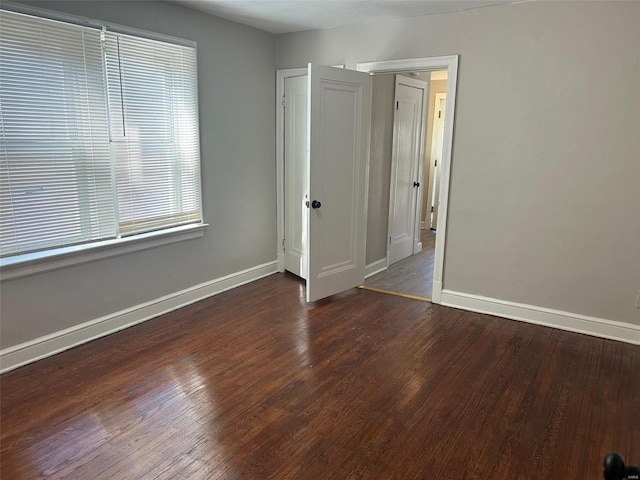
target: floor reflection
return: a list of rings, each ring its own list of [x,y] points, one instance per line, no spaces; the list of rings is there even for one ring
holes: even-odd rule
[[[44,477],[65,478],[89,478],[115,476],[124,472],[134,477],[161,473],[160,469],[168,467],[162,463],[163,452],[170,446],[174,455],[176,445],[185,447],[195,439],[206,443],[209,450],[220,449],[216,442],[216,432],[209,429],[206,419],[216,417],[215,388],[209,388],[211,379],[205,380],[194,364],[180,361],[179,365],[169,365],[148,375],[143,383],[135,382],[118,391],[113,392],[96,405],[78,406],[86,409],[85,415],[76,415],[71,421],[62,423],[53,428],[46,428],[38,433],[40,440],[32,443],[28,453],[32,463]],[[103,470],[88,461],[99,457],[119,460],[111,462],[102,462]],[[80,399],[86,394],[80,389],[73,393]],[[150,446],[156,458],[148,454]]]

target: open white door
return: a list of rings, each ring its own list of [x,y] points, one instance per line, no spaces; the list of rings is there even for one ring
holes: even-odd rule
[[[371,82],[369,74],[342,69],[308,64],[309,101],[308,108],[308,169],[309,215],[307,224],[308,268],[306,295],[309,302],[314,301],[357,286],[364,283],[365,260],[369,141],[371,100]]]

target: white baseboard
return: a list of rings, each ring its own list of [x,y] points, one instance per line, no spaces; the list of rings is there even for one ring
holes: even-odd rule
[[[275,261],[260,265],[216,279],[135,306],[50,334],[35,339],[0,351],[0,374],[82,344],[148,320],[201,300],[267,276],[277,272],[279,264]]]
[[[379,260],[371,263],[365,266],[365,278],[368,278],[387,269],[387,258],[383,258]]]
[[[552,309],[507,301],[447,290],[443,290],[440,303],[443,305],[481,313],[489,314],[530,323],[548,326],[564,330],[640,345],[640,325],[636,325]]]

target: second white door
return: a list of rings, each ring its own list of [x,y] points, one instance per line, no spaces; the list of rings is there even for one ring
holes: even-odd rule
[[[421,197],[422,187],[421,182],[424,147],[426,110],[428,94],[428,83],[415,79],[396,75],[394,120],[391,179],[389,211],[389,230],[388,263],[392,264],[421,250],[420,235],[420,206],[418,201]]]

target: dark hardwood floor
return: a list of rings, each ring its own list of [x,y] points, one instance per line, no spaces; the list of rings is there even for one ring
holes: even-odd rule
[[[389,291],[421,297],[431,298],[433,286],[433,275],[436,233],[428,229],[421,231],[422,252],[410,256],[391,265],[384,271],[365,279],[365,286],[372,287]]]
[[[94,479],[239,479],[600,479],[604,454],[617,449],[631,463],[640,463],[640,347],[356,289],[307,306],[301,282],[291,275],[277,274],[0,376],[1,479],[67,478]]]

